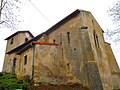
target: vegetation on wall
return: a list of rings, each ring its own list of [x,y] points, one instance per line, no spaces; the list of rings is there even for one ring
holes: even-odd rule
[[[16,75],[12,74],[1,73],[0,71],[0,87],[3,87],[9,90],[21,89],[25,87],[27,87],[33,85],[29,82],[27,81],[29,80],[25,81],[25,79],[21,80],[18,80],[16,77]]]

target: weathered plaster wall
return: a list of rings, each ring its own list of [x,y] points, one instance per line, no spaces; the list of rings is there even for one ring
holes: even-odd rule
[[[102,82],[103,89],[106,90],[110,90],[112,89],[111,78],[110,67],[109,67],[107,55],[106,51],[105,42],[104,44],[105,40],[104,42],[103,32],[101,28],[92,15],[92,14],[87,12],[85,18],[86,16],[86,21],[88,22],[84,22],[86,23],[84,24],[88,26],[88,33],[89,35],[92,48],[92,51],[94,55],[95,60],[95,64],[96,62],[99,70],[99,71]],[[95,32],[97,36],[96,40],[94,36],[94,31]],[[97,42],[97,46],[96,44]]]
[[[112,81],[113,89],[119,89],[120,87],[120,70],[115,58],[111,48],[110,45],[111,44],[105,43],[106,47],[107,54],[108,56],[108,60],[110,68],[111,74],[112,76],[111,77]]]
[[[118,85],[118,83],[114,83],[119,77],[119,75],[115,74],[113,76],[112,72],[117,72],[119,71],[118,67],[115,62],[113,54],[110,48],[105,43],[103,36],[103,32],[99,25],[94,18],[90,12],[83,11],[79,11],[81,12],[57,28],[47,35],[44,34],[38,41],[43,42],[49,42],[59,44],[58,46],[48,45],[36,45],[26,50],[19,55],[15,55],[17,53],[7,54],[6,53],[5,60],[3,71],[10,72],[14,71],[9,67],[13,67],[13,61],[15,57],[16,59],[16,66],[15,70],[14,70],[18,77],[19,78],[21,78],[27,75],[32,79],[32,77],[34,77],[33,79],[35,83],[41,82],[45,82],[55,84],[73,84],[78,83],[88,87],[92,90],[112,90],[114,85]],[[15,47],[20,44],[24,43],[26,36],[24,33],[17,35],[14,37],[16,42],[17,43],[12,46],[10,46],[10,41],[8,40],[7,48],[6,51],[10,50],[13,46]],[[25,64],[24,59],[27,54],[27,64]],[[34,67],[32,66],[34,63]],[[112,73],[112,77],[111,79],[111,75]]]
[[[98,90],[102,89],[101,80],[99,73],[98,67],[97,65],[97,61],[95,61],[93,53],[91,44],[94,44],[92,43],[91,43],[88,35],[92,35],[88,33],[91,31],[91,27],[87,25],[92,22],[88,22],[87,19],[88,18],[86,14],[86,13],[80,13],[79,15],[74,18],[70,20],[66,23],[53,32],[48,36],[48,42],[54,42],[60,45],[56,47],[54,46],[48,46],[40,45],[42,46],[37,45],[36,48],[35,68],[36,74],[35,80],[38,81],[43,81],[57,83],[61,84],[70,83],[81,83],[84,85],[89,87],[93,90],[93,87],[95,90],[95,86]],[[83,32],[87,29],[83,30],[82,29],[86,28],[86,24],[88,28],[86,32]],[[38,76],[40,74],[39,78]],[[41,39],[40,41],[42,41]],[[37,73],[39,72],[39,74]],[[92,76],[93,75],[95,76]]]
[[[33,48],[30,48],[28,49],[18,56],[20,56],[20,59],[18,60],[19,66],[17,69],[18,70],[17,75],[18,78],[21,78],[25,76],[30,76],[31,79],[32,77],[32,68],[33,54]],[[25,56],[27,56],[27,62],[25,65]]]
[[[29,75],[31,79],[32,77],[32,59],[33,61],[32,52],[32,48],[30,48],[28,49],[20,55],[16,55],[16,53],[8,54],[5,59],[6,60],[6,64],[4,68],[6,68],[2,70],[5,72],[10,73],[15,73],[16,74],[18,78],[23,78],[23,77],[28,75],[28,77]],[[27,62],[25,66],[25,60],[24,62],[26,54],[27,56]],[[15,57],[16,59],[15,67],[13,67],[14,65],[13,66],[14,61]]]
[[[29,40],[33,38],[28,34],[30,33],[19,33],[9,39],[7,40],[6,53],[11,50],[15,48],[24,43],[25,43],[25,38],[29,38],[27,39]],[[14,66],[13,65],[13,61],[15,57],[16,58],[17,58],[17,59],[17,63],[19,59],[18,59],[19,56],[16,55],[16,53],[12,53],[10,54],[5,54],[4,62],[3,69],[2,71],[5,72],[12,72],[11,68],[7,68],[10,67]],[[13,37],[13,44],[11,44],[11,40]],[[16,56],[17,56],[17,57],[16,57]]]
[[[108,59],[110,67],[111,73],[118,72],[120,72],[120,70],[116,60],[113,53],[109,43],[105,43],[106,47],[107,54],[109,59]]]
[[[34,76],[36,81],[42,81],[44,82],[59,83],[57,84],[64,83],[62,84],[74,82],[75,83],[79,83],[80,81],[80,66],[84,62],[80,61],[80,53],[79,53],[81,50],[78,38],[79,38],[79,18],[80,20],[79,15],[77,16],[66,23],[53,32],[48,36],[47,35],[48,39],[47,42],[54,42],[58,44],[59,44],[59,46],[41,45],[36,45],[35,53],[36,51],[35,58],[35,76]],[[44,38],[42,37],[43,38],[38,41],[44,41]],[[68,35],[69,32],[69,37]]]
[[[17,34],[9,39],[8,38],[7,43],[6,52],[7,52],[15,48],[24,43],[25,43],[25,38],[29,38],[27,39],[29,40],[33,38],[28,34],[30,33],[19,33]],[[11,44],[11,40],[13,37],[13,44]]]
[[[56,43],[60,45],[58,46],[40,45],[36,45],[35,54],[35,69],[34,67],[35,76],[34,80],[36,81],[45,82],[49,82],[57,84],[74,83],[81,83],[89,87],[93,90],[94,89],[100,90],[102,89],[107,90],[111,90],[112,86],[110,77],[111,75],[109,68],[108,60],[105,47],[103,35],[103,31],[102,30],[96,21],[93,17],[90,12],[80,12],[80,14],[67,22],[47,36],[44,35],[39,41],[55,42]],[[93,33],[95,32],[98,37],[98,46],[96,46]],[[46,38],[48,39],[44,39],[44,37]]]
[[[15,53],[11,54],[10,55],[8,54],[6,55],[4,63],[5,63],[3,70],[3,72],[13,73],[13,67],[12,69],[13,65],[13,62],[14,58],[18,58]]]

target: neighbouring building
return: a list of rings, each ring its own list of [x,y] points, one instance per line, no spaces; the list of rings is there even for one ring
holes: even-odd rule
[[[35,37],[28,31],[19,31],[10,36],[6,38],[7,42],[5,58],[3,68],[3,72],[11,73],[15,73],[16,74],[18,78],[22,78],[25,76],[29,76],[31,80],[32,80],[36,83],[44,82],[54,84],[68,84],[73,83],[82,84],[87,87],[91,90],[107,90],[120,89],[120,70],[117,63],[112,51],[110,44],[105,42],[103,35],[104,32],[95,19],[89,11],[79,10],[77,10],[72,13],[43,33]]]

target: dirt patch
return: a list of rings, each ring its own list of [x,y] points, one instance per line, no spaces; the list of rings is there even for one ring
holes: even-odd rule
[[[41,85],[37,87],[29,87],[25,90],[90,90],[86,87],[81,86],[83,85],[59,85],[61,86],[55,85]]]

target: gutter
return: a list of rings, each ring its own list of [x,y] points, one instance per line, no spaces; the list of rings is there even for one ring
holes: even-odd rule
[[[35,49],[35,45],[31,43],[32,49],[32,75],[31,80],[33,80],[34,76],[34,61]]]

